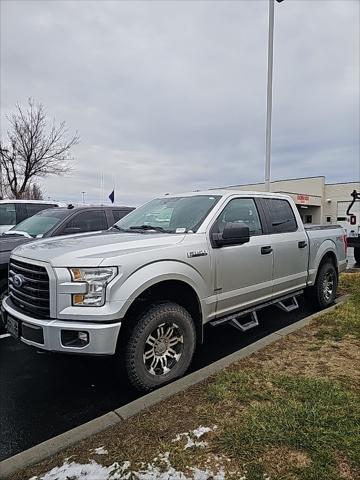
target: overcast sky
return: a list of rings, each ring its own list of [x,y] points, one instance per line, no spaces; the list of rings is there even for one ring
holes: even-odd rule
[[[158,194],[261,181],[264,176],[268,2],[264,0],[212,1],[61,1],[1,0],[1,130],[5,129],[4,115],[12,111],[16,102],[25,103],[29,96],[44,104],[50,116],[66,122],[70,130],[79,132],[82,141],[73,149],[75,171],[70,177],[41,180],[44,189],[51,198],[79,201],[84,190],[88,201],[100,201],[100,173],[104,171],[106,196],[111,191],[113,175],[116,182],[116,201],[136,205]],[[272,170],[272,179],[325,175],[329,182],[358,180],[360,175],[359,130],[359,0],[286,0],[275,4],[274,90]]]

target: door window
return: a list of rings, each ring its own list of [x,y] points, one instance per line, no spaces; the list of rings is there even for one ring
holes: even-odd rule
[[[270,225],[272,232],[277,233],[293,232],[297,230],[297,223],[292,209],[290,203],[286,200],[278,199],[275,198],[271,199],[267,199],[267,202],[269,210]]]
[[[75,234],[75,228],[79,233],[84,232],[100,230],[106,230],[108,227],[105,212],[101,210],[97,210],[91,211],[82,212],[77,215],[69,221],[65,228],[73,228]]]
[[[117,222],[129,213],[132,210],[124,209],[112,209],[112,212],[115,223]]]
[[[229,202],[219,216],[213,228],[213,232],[218,233],[222,233],[227,222],[228,223],[245,223],[249,228],[250,232],[250,236],[262,235],[263,232],[260,219],[254,200],[249,198],[237,198],[239,199],[234,199]]]
[[[11,203],[3,203],[5,204],[0,204],[0,225],[15,225],[16,223],[16,215],[15,204]]]

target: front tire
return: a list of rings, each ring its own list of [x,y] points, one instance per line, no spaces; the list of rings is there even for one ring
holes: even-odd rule
[[[137,322],[129,334],[125,349],[125,367],[129,380],[136,389],[142,391],[149,391],[168,383],[175,379],[184,375],[191,363],[196,343],[196,333],[194,323],[189,313],[182,307],[175,303],[168,302],[152,305],[140,314]]]
[[[320,265],[317,276],[316,281],[314,286],[309,288],[307,292],[307,296],[312,302],[316,306],[321,309],[326,308],[334,303],[336,296],[337,289],[338,283],[338,274],[336,269],[332,262],[327,262]]]

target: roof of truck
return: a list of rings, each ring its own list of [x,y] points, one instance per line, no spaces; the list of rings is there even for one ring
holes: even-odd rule
[[[259,196],[280,197],[289,198],[289,195],[273,192],[248,191],[243,190],[233,188],[235,189],[215,189],[201,190],[189,192],[181,193],[170,193],[163,195],[173,197],[184,196],[205,195],[214,196],[227,196],[231,195],[240,194],[246,196]]]

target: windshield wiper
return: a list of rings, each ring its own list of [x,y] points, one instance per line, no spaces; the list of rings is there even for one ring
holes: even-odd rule
[[[115,229],[122,232],[129,232],[129,230],[118,226],[119,225],[114,224],[113,226],[108,229],[110,230]]]
[[[158,226],[154,226],[143,224],[145,225],[133,226],[128,227],[132,230],[151,230],[163,233],[172,233],[171,231],[167,230],[162,227]]]

